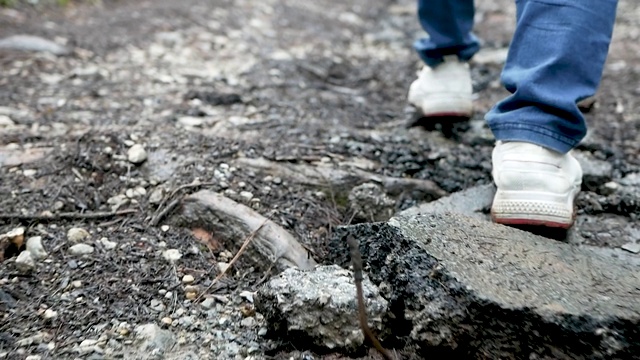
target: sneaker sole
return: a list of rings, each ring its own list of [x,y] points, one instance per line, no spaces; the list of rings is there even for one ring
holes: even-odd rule
[[[473,111],[473,103],[471,99],[444,95],[433,98],[432,96],[427,100],[423,100],[414,104],[421,112],[423,117],[462,117],[471,118]]]
[[[523,225],[542,226],[556,228],[568,229],[574,224],[576,213],[574,203],[576,193],[572,192],[568,194],[562,195],[540,192],[514,191],[504,191],[498,190],[495,195],[491,210],[491,215],[494,222],[506,225]]]

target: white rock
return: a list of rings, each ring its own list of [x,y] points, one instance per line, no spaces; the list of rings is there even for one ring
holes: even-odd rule
[[[23,175],[27,177],[32,177],[36,175],[37,174],[37,170],[33,169],[26,169],[24,170],[23,171]]]
[[[103,246],[106,250],[112,250],[116,248],[117,244],[116,242],[110,241],[105,237],[104,237],[99,240],[99,241]]]
[[[238,295],[242,298],[246,300],[251,303],[255,302],[254,301],[254,293],[249,291],[243,291]]]
[[[79,242],[89,237],[90,235],[85,229],[81,228],[72,228],[67,231],[67,240],[71,241],[72,242]]]
[[[30,252],[34,259],[42,259],[47,257],[48,255],[42,244],[42,236],[35,236],[37,237],[32,237],[27,240],[26,245],[26,249]]]
[[[145,149],[142,145],[138,144],[134,144],[128,151],[127,157],[129,162],[133,163],[134,164],[140,164],[146,161],[148,155]]]
[[[244,327],[252,327],[256,325],[256,320],[252,317],[246,317],[248,318],[244,318],[241,322],[241,325]]]
[[[176,343],[172,333],[166,330],[162,330],[157,324],[146,324],[135,327],[134,332],[138,341],[142,341],[139,347],[140,351],[153,351],[159,349],[162,353],[167,349],[169,349]],[[169,325],[172,321],[168,321]]]
[[[185,117],[181,117],[177,120],[179,124],[188,127],[198,127],[204,124],[204,119],[200,117],[184,116]]]
[[[25,360],[40,360],[43,358],[39,355],[30,355],[26,357]]]
[[[59,314],[55,311],[51,309],[47,309],[43,314],[43,317],[46,319],[52,319],[57,317],[58,315]]]
[[[195,280],[193,276],[189,274],[183,276],[182,281],[185,284],[190,284],[194,282]]]
[[[215,303],[215,300],[212,298],[206,298],[203,302],[202,300],[201,306],[206,309],[209,309],[213,307]]]
[[[225,272],[229,267],[231,265],[228,263],[222,262],[218,262],[218,267],[221,273]]]
[[[15,261],[16,266],[20,272],[28,272],[34,269],[35,267],[35,263],[34,259],[32,255],[29,251],[22,251],[18,256]]]
[[[135,188],[129,189],[126,190],[125,195],[129,198],[133,199],[134,198],[138,198],[142,197],[146,195],[146,191],[145,188],[140,186]]]
[[[121,207],[129,203],[130,202],[129,198],[125,195],[124,194],[120,194],[112,197],[107,200],[107,204],[111,205],[111,210],[114,211],[118,210]]]
[[[0,239],[8,238],[8,239],[12,240],[19,237],[23,237],[25,232],[25,228],[23,227],[18,227],[2,235],[0,235]]]
[[[249,200],[253,199],[253,194],[251,192],[247,191],[241,191],[239,195],[240,195],[240,197],[246,201],[251,201]]]
[[[78,256],[81,255],[85,255],[93,253],[94,249],[93,246],[92,246],[85,244],[78,244],[71,246],[69,249],[70,254]]]
[[[170,228],[170,226],[168,225],[163,225],[162,224],[161,229],[163,232],[167,232]]]
[[[16,124],[13,121],[9,116],[5,115],[0,115],[0,127],[3,127],[12,126]]]
[[[162,186],[157,186],[151,193],[149,197],[149,203],[153,204],[157,204],[161,203],[163,199],[165,194],[165,190]]]
[[[162,254],[165,259],[171,262],[174,262],[178,260],[182,257],[182,255],[179,250],[175,249],[166,249]]]
[[[31,35],[19,34],[0,39],[0,48],[20,50],[24,51],[47,52],[57,55],[65,55],[69,53],[70,50],[50,40]]]

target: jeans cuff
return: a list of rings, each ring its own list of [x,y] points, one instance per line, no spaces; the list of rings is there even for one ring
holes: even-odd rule
[[[532,143],[562,153],[567,153],[578,145],[579,141],[563,135],[559,134],[555,131],[542,127],[528,124],[514,123],[501,123],[499,124],[489,124],[496,140],[501,141],[518,141]]]

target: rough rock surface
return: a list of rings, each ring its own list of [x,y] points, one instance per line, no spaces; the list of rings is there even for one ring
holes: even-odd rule
[[[353,188],[350,192],[348,197],[351,208],[354,212],[354,216],[365,221],[387,221],[394,214],[396,202],[387,195],[382,186],[374,183],[364,183]]]
[[[348,231],[357,237],[372,281],[378,285],[393,312],[386,317],[386,328],[407,330],[392,334],[401,341],[417,345],[422,356],[453,355],[469,359],[490,358],[532,359],[549,358],[584,359],[635,358],[640,350],[638,332],[640,328],[640,267],[616,257],[606,256],[588,247],[579,247],[541,237],[515,229],[459,215],[445,213],[392,218],[387,224],[367,224],[341,228],[333,239],[333,250],[328,259],[344,265],[348,264],[348,256],[343,239]]]
[[[314,346],[328,349],[343,348],[353,350],[363,344],[364,338],[359,327],[355,286],[352,272],[335,265],[320,266],[310,272],[296,269],[288,269],[270,281],[258,291],[255,298],[257,310],[264,315],[271,329],[278,333],[286,333],[288,337],[310,340]],[[370,328],[379,332],[382,324],[382,316],[387,310],[387,301],[380,296],[378,290],[366,277],[363,283],[363,292],[368,312]]]

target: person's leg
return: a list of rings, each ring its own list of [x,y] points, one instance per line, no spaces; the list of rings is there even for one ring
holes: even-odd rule
[[[456,55],[463,61],[468,61],[480,48],[478,40],[472,33],[475,10],[473,0],[418,0],[418,16],[420,24],[429,36],[418,40],[414,44],[414,48],[425,63],[433,67],[442,62],[445,55]]]
[[[517,26],[502,75],[502,80],[506,88],[512,95],[496,105],[485,117],[497,140],[531,142],[565,154],[580,142],[587,130],[584,119],[577,105],[579,101],[595,94],[598,87],[607,55],[615,20],[617,0],[517,0]]]
[[[594,94],[599,84],[607,54],[615,20],[617,0],[517,0],[517,25],[502,77],[505,88],[513,94],[495,106],[485,117],[498,142],[493,154],[493,175],[497,188],[492,208],[493,219],[499,223],[556,226],[566,228],[572,226],[575,216],[574,199],[580,189],[582,174],[580,167],[569,151],[579,143],[586,133],[585,121],[577,105],[578,101]]]
[[[409,90],[409,102],[418,108],[425,117],[455,116],[470,117],[472,113],[472,87],[469,69],[466,63],[479,49],[479,42],[472,32],[474,20],[474,7],[473,0],[418,0],[418,16],[420,24],[429,36],[418,40],[414,44],[414,48],[425,65],[418,75],[418,79],[413,82]]]

